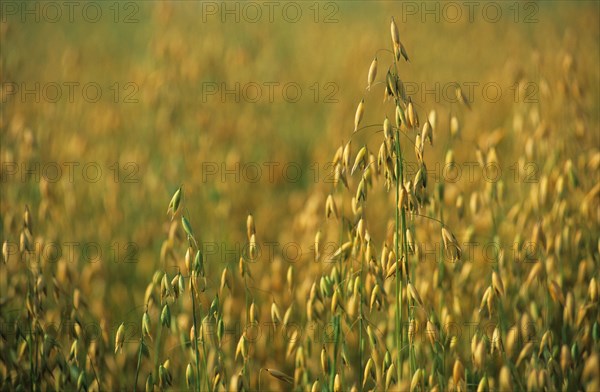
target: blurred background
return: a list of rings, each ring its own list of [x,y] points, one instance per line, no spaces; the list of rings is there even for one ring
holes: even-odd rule
[[[81,1],[67,7],[60,2],[3,2],[0,28],[1,134],[1,240],[17,244],[26,205],[33,215],[33,236],[53,263],[62,257],[42,244],[57,244],[93,314],[113,326],[128,318],[138,319],[144,304],[142,295],[155,270],[172,268],[161,261],[161,247],[171,227],[166,208],[173,193],[183,184],[186,211],[200,240],[220,244],[220,251],[206,257],[208,263],[236,266],[238,257],[223,250],[245,242],[247,213],[253,213],[261,242],[299,242],[303,253],[295,267],[301,280],[304,265],[313,259],[309,250],[317,230],[324,230],[328,239],[336,240],[335,224],[325,222],[324,201],[332,189],[330,164],[335,152],[353,134],[355,109],[363,97],[367,108],[362,124],[382,124],[384,112],[393,119],[393,107],[383,104],[383,84],[367,89],[367,71],[375,55],[379,61],[378,81],[382,81],[390,60],[389,17],[394,16],[411,62],[401,64],[400,75],[422,119],[434,108],[439,116],[433,146],[427,154],[428,167],[439,175],[448,141],[450,113],[460,118],[460,138],[453,144],[456,161],[475,161],[474,149],[495,145],[508,179],[526,138],[512,135],[534,133],[536,118],[545,117],[546,134],[572,158],[598,148],[599,56],[599,7],[596,1],[480,3],[473,9],[462,3],[376,1],[263,3],[182,1],[110,2]],[[371,215],[382,219],[370,229],[381,238],[393,213],[392,195],[380,197],[382,208]],[[354,152],[364,143],[376,154],[381,139],[375,128],[355,137]],[[256,280],[271,273],[271,263],[284,258],[279,250],[254,272]],[[448,197],[474,189],[474,183],[464,180],[447,186]],[[577,106],[553,98],[562,90],[576,89]],[[470,102],[471,110],[456,102],[454,86],[458,83]],[[8,294],[8,267],[2,267],[2,297]],[[575,88],[566,76],[568,68],[579,72]],[[274,272],[285,276],[286,263]],[[218,273],[208,285],[219,286]],[[582,175],[598,178],[598,171]],[[66,255],[70,242],[75,252]],[[20,307],[18,300],[6,306]]]

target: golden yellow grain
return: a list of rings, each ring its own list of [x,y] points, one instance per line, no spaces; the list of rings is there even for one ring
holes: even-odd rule
[[[375,57],[372,62],[371,64],[368,73],[367,88],[369,91],[372,85],[375,80],[377,73],[377,58]]]

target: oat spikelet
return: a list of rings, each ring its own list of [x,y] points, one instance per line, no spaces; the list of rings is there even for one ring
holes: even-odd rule
[[[414,344],[414,339],[417,333],[417,324],[415,319],[413,318],[411,318],[409,322],[408,334],[409,344]]]
[[[387,370],[386,374],[386,378],[385,389],[388,390],[392,384],[392,383],[396,381],[396,371],[395,364],[392,363]]]
[[[453,260],[460,260],[462,253],[462,251],[455,236],[444,226],[442,228],[442,237],[444,245],[445,250],[451,254]]]
[[[329,358],[326,349],[325,345],[323,345],[320,356],[321,364],[321,368],[323,372],[323,373],[328,374],[329,372]]]
[[[355,115],[354,128],[354,132],[356,132],[364,114],[364,97],[360,102],[357,108]]]
[[[435,342],[439,342],[439,333],[437,328],[429,319],[427,322],[426,329],[426,333],[429,341],[432,346],[435,346]]]
[[[278,370],[274,369],[266,368],[267,372],[273,377],[278,379],[279,380],[289,384],[293,384],[294,382],[294,378]]]
[[[279,309],[275,302],[273,302],[271,306],[271,318],[273,323],[278,324],[281,320]]]
[[[355,159],[354,164],[351,170],[350,174],[353,175],[356,170],[357,169],[362,166],[364,167],[365,165],[365,158],[367,153],[367,149],[364,145],[359,151]]]
[[[419,294],[414,286],[409,282],[407,286],[408,292],[411,297],[420,307],[424,307],[423,301],[422,300]]]
[[[251,214],[249,214],[247,218],[247,223],[246,221],[247,229],[247,237],[250,242],[251,237],[256,233],[255,225],[253,215]]]
[[[565,298],[563,294],[562,290],[556,281],[552,280],[551,280],[548,285],[548,289],[551,297],[553,299],[555,303],[560,303],[563,307],[565,303]]]
[[[341,392],[342,390],[342,386],[340,377],[338,373],[336,373],[334,380],[334,392]]]
[[[499,379],[500,385],[500,389],[501,391],[512,392],[513,388],[513,386],[512,388],[513,382],[511,377],[509,368],[505,365],[501,368],[500,373]]]
[[[117,354],[117,352],[122,351],[125,339],[125,326],[122,322],[118,328],[115,338],[115,354]]]
[[[592,277],[589,284],[588,291],[588,296],[591,302],[594,303],[598,302],[598,284],[595,277]]]
[[[470,104],[467,98],[459,85],[457,85],[456,90],[455,89],[457,99],[459,103],[460,103],[466,107],[470,110],[471,108]]]
[[[499,296],[503,296],[504,294],[504,285],[502,280],[498,273],[495,271],[493,271],[492,276],[492,286],[496,292]]]
[[[370,379],[375,379],[376,377],[374,369],[374,362],[372,358],[370,357],[366,363],[363,375],[363,382],[362,387],[364,390],[366,382]]]
[[[502,340],[499,328],[498,329],[497,325],[493,332],[491,344],[491,351],[492,355],[497,350],[500,354],[503,350],[503,347]]]
[[[325,211],[326,209],[326,218],[328,219],[332,216],[336,218],[337,220],[338,216],[338,210],[332,195],[330,194],[329,194],[326,201],[326,206]]]
[[[322,234],[321,230],[318,230],[315,236],[314,243],[314,261],[316,262],[320,260],[320,245]]]
[[[370,299],[370,310],[372,311],[374,304],[378,301],[378,297],[380,293],[380,288],[379,284],[376,284],[372,291]]]
[[[401,45],[400,44],[400,39],[399,32],[397,26],[393,17],[391,19],[390,31],[391,29],[391,36],[393,43],[397,46]]]
[[[488,378],[485,374],[484,376],[480,381],[478,385],[477,392],[484,392],[489,390]]]
[[[532,342],[528,342],[523,348],[520,353],[517,359],[516,364],[517,367],[530,356],[533,351],[534,346]]]
[[[150,322],[150,318],[147,310],[146,310],[143,315],[142,322],[142,330],[143,336],[149,338],[152,342],[152,337],[150,331],[150,327],[151,323]]]
[[[553,331],[549,330],[544,333],[544,334],[541,341],[538,354],[538,357],[541,357],[544,349],[545,348],[549,350],[550,353],[552,349],[552,332]]]
[[[320,392],[321,390],[320,380],[318,379],[312,384],[311,391],[312,392]]]
[[[9,245],[7,240],[6,239],[3,243],[2,248],[2,254],[4,263],[7,264],[9,260],[10,255],[9,250]]]
[[[419,386],[421,386],[423,379],[423,370],[420,368],[415,371],[415,372],[412,378],[410,386],[410,390],[411,392],[416,391]]]
[[[375,80],[377,73],[377,65],[378,65],[377,61],[377,57],[375,57],[372,62],[369,69],[368,76],[368,83],[367,88],[369,91],[372,85]]]
[[[460,360],[456,358],[453,368],[453,380],[456,387],[460,384],[461,380],[464,380],[464,376],[465,372],[464,366]]]
[[[433,144],[433,133],[431,124],[429,120],[426,120],[423,126],[421,134],[422,144],[424,144],[425,140],[428,140],[430,145],[432,146]]]
[[[417,131],[420,125],[419,122],[418,115],[416,111],[412,102],[409,96],[409,100],[407,108],[407,117],[409,128],[417,128]]]

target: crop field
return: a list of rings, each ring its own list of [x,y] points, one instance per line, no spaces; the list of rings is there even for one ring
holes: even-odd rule
[[[600,3],[596,1],[153,1],[6,1],[0,4],[0,391],[600,391]]]

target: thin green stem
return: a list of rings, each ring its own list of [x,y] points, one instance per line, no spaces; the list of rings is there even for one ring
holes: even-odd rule
[[[194,330],[194,336],[195,358],[195,363],[197,379],[196,380],[196,384],[199,392],[201,391],[200,382],[199,357],[198,342],[198,331],[196,313],[195,295],[194,274],[190,278],[190,284],[191,288],[190,293],[192,300],[192,307]],[[208,376],[206,373],[207,381],[207,386],[210,390],[208,383]]]
[[[400,253],[399,238],[401,227],[403,238],[406,227],[404,209],[399,206],[400,187],[403,186],[403,169],[400,142],[400,131],[398,130],[396,134],[395,146],[396,148],[396,164],[398,168],[398,173],[396,191],[395,216],[395,224],[394,247],[397,260],[396,261],[396,340],[398,356],[398,364],[397,368],[398,376],[398,381],[402,380],[403,372],[401,350],[403,343],[402,306],[401,294],[402,292],[402,278],[400,270],[401,266],[398,260],[402,263],[405,263],[404,252]]]
[[[140,369],[141,368],[142,352],[144,343],[143,334],[142,335],[140,339],[140,344],[139,348],[138,355],[136,370],[133,390],[135,391],[137,390],[137,386]]]
[[[162,328],[163,330],[162,324],[160,321],[160,317],[159,315],[158,326],[159,326],[158,330],[158,334],[156,344],[155,354],[154,367],[154,371],[157,376],[158,374],[159,363],[158,365],[161,344],[162,332]]]
[[[363,352],[364,348],[363,335],[363,313],[362,309],[363,301],[362,289],[363,279],[363,272],[364,268],[361,267],[359,293],[359,368],[358,366],[359,372],[359,379],[360,389],[363,390],[363,372],[359,370],[362,369],[363,363],[363,357],[364,353]]]

